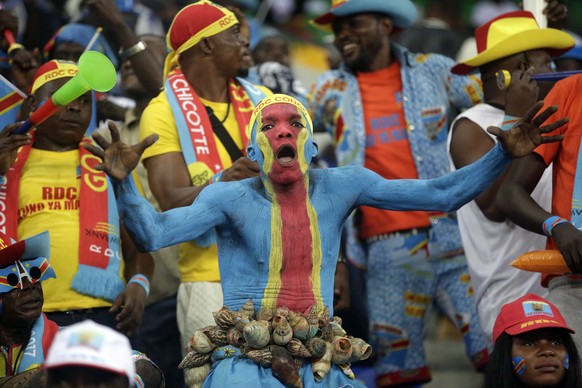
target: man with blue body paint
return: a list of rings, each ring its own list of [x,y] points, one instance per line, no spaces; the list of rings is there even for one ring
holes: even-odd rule
[[[212,229],[216,231],[219,253],[219,262],[225,306],[237,311],[250,298],[256,311],[263,307],[276,308],[286,306],[291,310],[304,315],[315,305],[320,314],[333,304],[333,281],[343,223],[356,207],[363,205],[395,210],[420,210],[451,211],[457,209],[487,187],[514,157],[523,157],[541,143],[558,141],[562,138],[541,135],[564,124],[567,120],[559,120],[544,127],[538,127],[558,108],[550,107],[534,119],[542,104],[536,104],[510,131],[504,132],[497,128],[489,128],[500,140],[500,144],[479,161],[454,173],[430,180],[387,180],[367,169],[355,166],[309,171],[309,163],[318,150],[312,138],[312,126],[310,117],[298,101],[286,95],[275,95],[263,99],[254,110],[248,128],[250,141],[247,151],[249,158],[257,162],[261,169],[261,176],[234,182],[220,182],[205,188],[191,206],[158,213],[138,193],[131,179],[125,179],[137,163],[142,152],[156,140],[152,135],[133,147],[121,143],[116,129],[112,124],[112,143],[107,142],[97,134],[93,136],[102,149],[87,143],[87,149],[104,160],[97,168],[106,172],[117,181],[118,201],[124,223],[141,249],[147,251],[193,239]],[[253,362],[238,351],[228,357],[213,363],[212,370],[204,383],[204,387],[245,386],[250,380],[263,387],[282,386],[270,369]],[[295,387],[361,385],[351,380],[335,365],[317,382],[309,362],[303,362],[298,371],[300,381],[293,381]]]

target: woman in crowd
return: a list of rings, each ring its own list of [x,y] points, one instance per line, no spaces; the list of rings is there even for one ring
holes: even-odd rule
[[[550,302],[534,294],[529,294],[503,306],[496,320],[493,331],[494,349],[484,378],[484,388],[546,387],[577,388],[582,384],[582,378],[579,354],[570,333],[575,333],[567,325],[559,310]]]

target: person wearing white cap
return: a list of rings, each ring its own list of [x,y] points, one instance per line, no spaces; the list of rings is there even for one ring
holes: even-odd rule
[[[135,380],[135,366],[132,357],[132,351],[127,337],[110,328],[96,323],[91,320],[88,320],[66,327],[56,335],[43,367],[46,371],[48,387],[92,387],[125,388],[133,385]]]
[[[454,63],[452,59],[436,54],[414,54],[393,42],[393,33],[411,27],[417,17],[416,8],[411,0],[333,0],[331,10],[314,20],[315,25],[334,32],[336,45],[344,62],[340,69],[327,72],[318,78],[311,97],[310,106],[316,127],[322,125],[333,136],[336,158],[340,166],[363,166],[388,179],[436,178],[450,171],[446,149],[447,125],[452,106],[461,111],[483,100],[480,82],[477,76],[451,76],[449,69]],[[464,336],[467,353],[476,369],[482,368],[487,363],[487,348],[476,312],[471,283],[455,213],[418,211],[398,212],[362,207],[346,224],[346,251],[349,262],[366,268],[366,285],[370,339],[378,354],[375,366],[376,383],[379,387],[428,382],[432,379],[424,355],[423,338],[425,319],[434,303],[447,314]]]

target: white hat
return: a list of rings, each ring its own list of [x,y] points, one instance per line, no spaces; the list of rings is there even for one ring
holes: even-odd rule
[[[66,366],[79,366],[100,369],[127,376],[132,387],[135,379],[135,365],[131,356],[132,352],[129,340],[125,336],[110,328],[96,323],[90,320],[82,322],[66,327],[57,333],[50,348],[44,364],[45,369],[56,368]]]

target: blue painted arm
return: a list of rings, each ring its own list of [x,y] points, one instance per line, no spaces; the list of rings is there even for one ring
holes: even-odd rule
[[[471,200],[490,185],[506,168],[513,159],[505,153],[498,143],[494,148],[475,163],[435,179],[425,180],[408,179],[404,180],[387,180],[369,171],[358,178],[362,185],[363,190],[356,202],[357,206],[366,205],[391,210],[412,210],[443,211],[448,212],[456,210]]]
[[[193,240],[222,222],[226,219],[217,202],[212,200],[213,196],[206,193],[206,189],[201,192],[193,204],[187,207],[176,208],[165,212],[157,212],[144,197],[140,195],[132,179],[128,178],[121,182],[114,182],[118,195],[117,202],[122,221],[138,248],[146,252],[155,251],[163,247]]]

